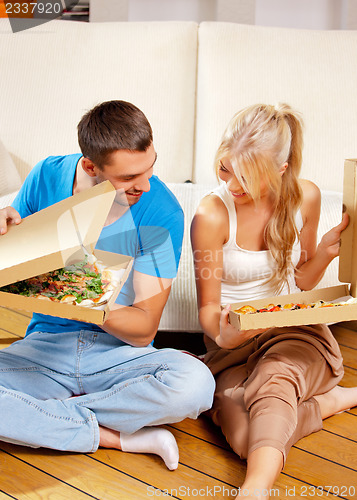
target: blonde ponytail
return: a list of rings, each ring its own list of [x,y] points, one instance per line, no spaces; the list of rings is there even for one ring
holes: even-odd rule
[[[272,278],[275,282],[276,293],[279,293],[284,284],[288,282],[289,271],[291,268],[291,259],[293,246],[299,235],[296,225],[296,214],[301,205],[302,199],[302,193],[298,179],[301,170],[303,142],[303,127],[302,120],[299,114],[286,104],[279,104],[276,108],[277,116],[277,120],[281,120],[289,126],[291,137],[289,152],[285,161],[289,164],[283,175],[281,184],[280,195],[277,199],[277,203],[273,215],[266,228],[265,238],[268,246],[277,264],[277,270],[276,275]]]

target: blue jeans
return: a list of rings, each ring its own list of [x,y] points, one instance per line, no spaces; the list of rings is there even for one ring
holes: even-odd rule
[[[54,333],[36,332],[0,351],[0,440],[33,447],[46,447],[60,450],[80,452],[95,452],[99,445],[99,425],[127,433],[132,433],[145,426],[152,426],[180,421],[187,417],[196,418],[201,412],[211,408],[215,383],[210,371],[202,362],[191,356],[172,349],[156,349],[152,347],[133,347],[104,332],[82,330],[75,332]]]

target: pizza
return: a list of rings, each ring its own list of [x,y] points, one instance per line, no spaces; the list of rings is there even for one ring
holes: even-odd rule
[[[39,299],[88,307],[94,307],[101,306],[107,303],[114,290],[118,285],[118,280],[114,273],[108,269],[93,256],[86,256],[85,259],[79,262],[41,275],[1,287],[0,291],[30,297],[34,297]]]
[[[291,311],[296,310],[318,308],[333,307],[340,306],[357,303],[357,298],[352,298],[348,300],[343,302],[326,302],[322,300],[312,303],[304,304],[306,303],[290,303],[283,305],[269,304],[263,308],[257,309],[250,305],[245,305],[237,309],[232,310],[236,313],[241,314],[247,314],[267,312],[275,312],[287,310]]]

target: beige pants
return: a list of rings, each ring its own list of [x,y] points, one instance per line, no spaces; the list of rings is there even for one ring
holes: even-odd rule
[[[301,438],[322,428],[322,420],[318,404],[312,396],[326,392],[335,386],[343,376],[342,361],[337,346],[336,361],[341,360],[341,369],[333,370],[321,351],[302,338],[281,339],[273,344],[259,356],[248,359],[246,363],[227,367],[216,376],[217,385],[214,404],[210,413],[214,422],[219,425],[232,449],[242,458],[246,458],[254,450],[263,446],[271,446],[281,451],[285,460],[291,446]]]

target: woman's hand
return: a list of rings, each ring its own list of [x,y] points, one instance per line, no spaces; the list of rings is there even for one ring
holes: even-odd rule
[[[349,221],[349,217],[347,213],[344,213],[342,217],[341,223],[336,226],[326,233],[322,238],[317,251],[322,252],[331,260],[332,260],[339,255],[340,245],[340,241],[341,233],[348,225]]]
[[[225,349],[234,349],[248,340],[265,331],[267,329],[245,330],[239,330],[229,323],[229,316],[230,306],[229,304],[221,311],[220,320],[220,333],[215,339],[218,346]]]
[[[313,190],[309,189],[307,199],[311,203],[305,203],[302,213],[305,218],[305,222],[300,234],[301,252],[300,262],[298,263],[295,278],[296,285],[302,290],[311,290],[320,282],[327,268],[334,258],[338,256],[340,251],[340,242],[341,232],[347,227],[349,220],[347,213],[343,213],[341,223],[334,227],[323,236],[316,248],[316,241],[320,206],[319,199],[319,189],[315,186]],[[311,188],[311,182],[305,185]]]

